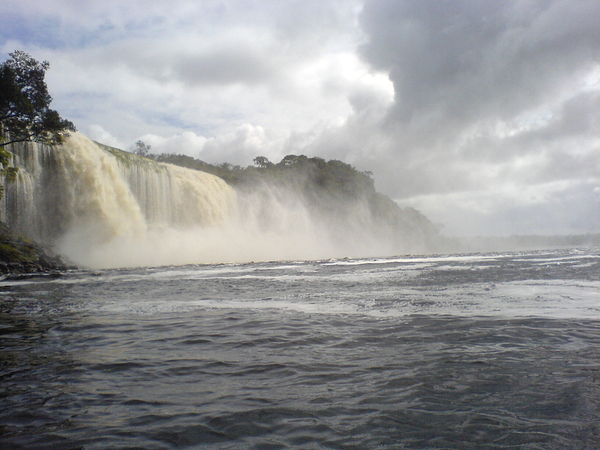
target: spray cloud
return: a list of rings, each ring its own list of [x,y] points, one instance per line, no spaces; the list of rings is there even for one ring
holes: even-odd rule
[[[17,164],[22,166],[20,182],[9,190],[6,202],[13,205],[12,211],[6,211],[7,217],[22,220],[27,215],[30,236],[51,245],[78,265],[94,268],[171,265],[289,259],[319,259],[332,257],[388,255],[422,250],[430,223],[415,211],[403,211],[387,198],[375,192],[370,179],[338,161],[326,162],[317,158],[295,157],[282,162],[266,175],[249,179],[233,188],[220,178],[208,173],[174,166],[99,145],[79,134],[74,134],[62,147],[50,148],[29,144],[14,149]],[[19,206],[30,205],[27,210]]]

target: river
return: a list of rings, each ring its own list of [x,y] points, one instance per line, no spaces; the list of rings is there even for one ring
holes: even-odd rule
[[[596,449],[600,440],[600,249],[563,249],[547,251],[311,261],[286,261],[71,272],[59,277],[0,281],[0,448],[15,449],[562,449]]]

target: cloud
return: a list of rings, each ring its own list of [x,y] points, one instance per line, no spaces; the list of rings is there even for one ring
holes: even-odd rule
[[[27,12],[27,0],[22,3],[11,3],[12,12],[32,24],[42,20],[51,20],[59,24],[49,48],[32,41],[12,42],[11,47],[23,48],[37,58],[52,61],[48,78],[57,106],[65,116],[74,118],[81,129],[100,124],[124,141],[132,141],[142,134],[173,135],[188,130],[207,137],[230,133],[247,122],[281,135],[288,134],[291,129],[302,130],[330,117],[345,117],[353,109],[346,96],[354,81],[368,72],[366,65],[352,52],[361,36],[356,24],[356,2],[303,2],[301,7],[293,2],[263,2],[251,5],[244,2],[193,2],[178,0],[171,2],[82,2],[83,6],[57,1],[45,2],[44,7]]]
[[[0,7],[0,50],[6,53],[18,48],[52,62],[47,81],[54,98],[53,106],[92,138],[126,148],[141,138],[157,152],[183,153],[215,163],[249,164],[258,154],[275,161],[290,153],[344,160],[360,169],[373,171],[377,188],[404,205],[414,206],[436,222],[446,223],[446,230],[466,230],[480,235],[493,230],[508,233],[536,228],[599,230],[596,187],[600,185],[600,107],[600,3],[588,0],[456,0],[325,0],[248,2],[232,0],[117,1],[7,0]],[[568,213],[582,222],[574,228],[566,222]]]
[[[279,143],[268,136],[262,127],[255,127],[249,124],[244,124],[232,132],[220,135],[215,138],[207,138],[190,131],[168,137],[164,137],[152,134],[142,135],[139,139],[151,146],[151,153],[161,153],[184,154],[214,164],[227,163],[245,166],[252,163],[253,158],[260,155],[275,159],[279,156]]]
[[[124,149],[123,141],[121,141],[99,125],[93,125],[88,128],[88,137],[92,140],[112,147]]]
[[[553,196],[542,195],[536,208],[545,212],[560,229],[560,208],[550,199],[562,195],[553,189],[562,185],[564,197],[580,203],[583,210],[592,208],[590,197],[581,191],[567,196],[570,184],[564,180],[598,180],[600,176],[597,132],[600,116],[599,97],[600,30],[593,19],[600,16],[600,3],[585,1],[512,1],[500,2],[458,1],[454,2],[377,0],[366,2],[360,20],[368,41],[360,47],[360,55],[375,69],[388,72],[394,88],[395,101],[384,119],[362,130],[376,138],[368,153],[358,146],[346,152],[357,156],[356,163],[365,165],[374,172],[378,186],[404,204],[412,204],[434,219],[451,221],[453,230],[459,229],[461,215],[451,214],[444,206],[463,211],[469,198],[482,205],[493,199],[496,203],[495,219],[506,213],[514,230],[538,224],[527,220],[525,206],[516,215],[502,198],[519,199],[518,191],[530,188],[543,191],[552,187]],[[356,118],[331,134],[345,137],[366,123]],[[599,229],[589,214],[580,216],[591,229]],[[477,232],[483,234],[494,220],[482,220]],[[505,193],[509,186],[518,186],[512,196]],[[482,206],[478,213],[487,214]]]
[[[151,147],[150,153],[159,154],[163,153],[174,154],[184,154],[196,158],[198,158],[203,148],[207,141],[207,138],[195,134],[194,132],[188,131],[175,135],[168,138],[152,134],[148,134],[142,135],[139,139]]]
[[[389,71],[396,90],[397,98],[394,119],[398,122],[409,124],[424,115],[430,118],[453,118],[451,125],[467,123],[483,115],[498,118],[509,118],[527,108],[553,98],[558,93],[551,88],[560,87],[580,74],[599,54],[600,31],[593,18],[600,14],[600,4],[587,1],[516,1],[498,2],[464,1],[450,2],[422,1],[391,1],[381,0],[367,3],[361,22],[369,34],[370,40],[362,49],[362,56],[376,67]]]
[[[206,143],[200,154],[201,159],[211,162],[222,162],[226,161],[233,164],[246,165],[250,164],[253,158],[257,156],[264,156],[271,158],[276,157],[278,152],[272,147],[276,147],[276,143],[267,135],[262,127],[256,127],[249,124],[244,124],[236,129],[234,132],[209,139]]]
[[[238,82],[252,84],[268,80],[271,76],[275,76],[277,71],[277,65],[269,58],[267,53],[248,46],[243,42],[235,42],[217,49],[211,49],[207,52],[180,59],[173,65],[175,76],[186,84],[229,84]]]
[[[589,225],[600,221],[600,211],[597,204],[598,198],[594,181],[572,180],[526,185],[505,185],[500,189],[476,191],[476,190],[416,196],[401,204],[405,206],[419,206],[432,211],[446,219],[442,224],[444,232],[450,235],[461,236],[494,235],[504,236],[516,234],[524,235],[533,234],[584,234],[590,232]]]

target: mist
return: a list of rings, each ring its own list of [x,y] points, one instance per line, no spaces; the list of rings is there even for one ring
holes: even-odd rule
[[[280,260],[296,260],[394,255],[409,252],[425,252],[430,250],[434,227],[426,218],[412,209],[402,210],[388,198],[376,192],[368,176],[339,161],[326,162],[318,158],[294,157],[300,169],[284,164],[265,174],[255,171],[248,181],[233,187],[220,178],[208,173],[167,164],[95,143],[77,132],[63,146],[52,148],[30,143],[14,147],[15,164],[20,167],[19,181],[8,188],[3,210],[6,220],[29,237],[52,247],[79,267],[107,268]]]

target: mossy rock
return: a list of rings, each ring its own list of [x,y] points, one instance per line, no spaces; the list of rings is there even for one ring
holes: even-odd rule
[[[20,263],[31,262],[37,262],[39,259],[38,251],[32,244],[24,244],[1,241],[0,244],[0,261],[9,262],[16,262]]]
[[[0,223],[0,273],[31,273],[59,271],[66,271],[69,267],[61,257],[52,253],[49,249],[43,247],[22,237],[12,234],[5,224]]]

